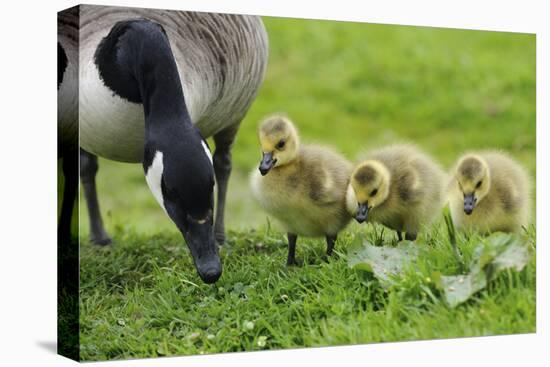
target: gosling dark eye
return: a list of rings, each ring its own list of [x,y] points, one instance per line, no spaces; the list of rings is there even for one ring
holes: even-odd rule
[[[283,140],[281,140],[277,143],[276,148],[279,150],[283,149],[285,147],[285,143],[287,143]]]
[[[482,181],[481,180],[476,184],[476,188],[480,188],[481,184],[482,186]]]
[[[378,189],[375,189],[371,191],[370,196],[372,197],[376,195],[378,191]]]

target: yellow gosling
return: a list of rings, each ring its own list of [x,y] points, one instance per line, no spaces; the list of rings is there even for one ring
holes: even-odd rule
[[[530,209],[530,179],[525,169],[505,153],[494,151],[485,151],[477,153],[468,153],[460,157],[453,170],[449,190],[449,200],[452,218],[456,227],[486,233],[498,231],[509,232],[519,232],[523,226],[528,225]]]
[[[444,171],[428,155],[411,145],[395,145],[375,150],[369,153],[366,160],[361,163],[353,170],[347,191],[346,198],[348,212],[360,223],[367,221],[380,223],[396,231],[400,242],[403,238],[401,233],[405,231],[405,239],[414,241],[422,227],[431,223],[436,216],[440,214],[444,200]]]
[[[325,236],[327,247],[327,257],[332,254],[337,235],[349,222],[351,218],[345,208],[345,196],[352,165],[344,158],[329,148],[322,146],[301,146],[298,131],[292,122],[284,116],[276,115],[267,118],[261,122],[258,133],[262,154],[262,159],[258,170],[252,172],[250,180],[253,195],[264,210],[279,221],[288,233],[288,252],[287,265],[296,265],[295,251],[297,236],[319,237]]]

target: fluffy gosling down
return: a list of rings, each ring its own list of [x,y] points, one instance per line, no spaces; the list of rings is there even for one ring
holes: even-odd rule
[[[327,245],[327,257],[332,254],[337,235],[349,222],[351,218],[346,211],[345,202],[345,194],[352,166],[347,160],[330,149],[320,146],[301,146],[297,130],[291,121],[285,117],[276,115],[266,118],[260,125],[258,133],[263,157],[258,169],[251,174],[251,186],[253,195],[265,211],[280,221],[288,233],[288,251],[287,266],[296,264],[295,251],[297,235],[312,237],[325,236]]]
[[[367,158],[353,170],[346,195],[347,210],[360,223],[367,221],[380,223],[396,231],[400,242],[403,238],[401,233],[405,231],[405,240],[415,240],[420,229],[431,222],[441,211],[444,199],[444,172],[430,157],[413,146],[409,145],[395,145],[372,151]]]
[[[497,231],[510,232],[517,232],[529,223],[530,181],[525,169],[504,153],[492,151],[476,153],[468,153],[461,157],[454,168],[450,186],[449,200],[452,219],[456,227],[486,233]]]

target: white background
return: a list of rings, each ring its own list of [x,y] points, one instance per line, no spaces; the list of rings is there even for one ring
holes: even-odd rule
[[[56,34],[56,11],[76,5],[74,1],[35,2],[9,0],[3,3],[0,38],[0,245],[0,365],[57,366],[74,365],[71,361],[55,354],[56,327]],[[545,1],[426,1],[416,0],[367,2],[342,0],[332,1],[267,0],[198,1],[123,1],[92,1],[97,4],[125,5],[187,10],[196,10],[358,21],[537,33],[537,227],[538,241],[537,334],[340,347],[188,357],[101,363],[102,366],[162,366],[235,365],[244,366],[300,364],[321,365],[357,364],[390,366],[398,364],[430,366],[535,366],[549,363],[549,257],[549,232],[543,222],[543,212],[547,210],[549,178],[545,168],[550,147],[543,143],[549,136],[548,123],[550,95],[548,78],[550,39],[548,10],[544,9]]]

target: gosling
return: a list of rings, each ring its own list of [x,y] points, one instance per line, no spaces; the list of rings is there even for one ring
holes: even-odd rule
[[[405,232],[405,239],[414,241],[422,227],[432,222],[441,211],[444,200],[444,192],[445,174],[438,164],[433,161],[428,155],[411,145],[395,145],[373,151],[367,156],[367,160],[361,163],[354,169],[347,190],[346,197],[347,211],[360,223],[367,221],[380,223],[396,231],[399,241],[403,240],[402,232]]]
[[[346,211],[345,194],[352,166],[346,159],[328,148],[320,146],[301,146],[297,129],[288,118],[278,115],[266,117],[260,125],[258,133],[263,157],[258,169],[251,174],[251,186],[253,195],[263,209],[278,220],[287,231],[288,245],[287,266],[296,265],[295,250],[298,235],[312,237],[325,236],[327,246],[326,255],[331,256],[338,233],[352,220]]]
[[[517,232],[528,224],[530,209],[530,179],[524,168],[503,152],[489,151],[476,153],[469,153],[462,156],[455,166],[450,184],[449,199],[451,216],[456,227],[468,230],[473,230],[485,234],[497,231],[508,232]]]

